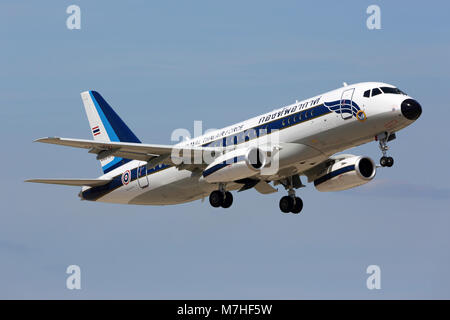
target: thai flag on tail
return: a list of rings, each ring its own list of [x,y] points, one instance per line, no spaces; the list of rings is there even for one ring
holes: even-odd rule
[[[92,130],[94,136],[96,136],[100,134],[101,133],[99,127],[100,126],[95,126],[97,127],[93,127]]]

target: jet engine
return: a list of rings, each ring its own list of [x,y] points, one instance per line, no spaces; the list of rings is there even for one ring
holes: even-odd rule
[[[203,176],[207,182],[212,183],[225,182],[229,182],[250,177],[255,175],[260,172],[262,168],[266,165],[267,157],[263,151],[256,147],[252,147],[248,148],[243,148],[230,151],[218,157],[210,164],[207,167],[203,172]]]
[[[351,156],[337,161],[328,166],[323,173],[321,173],[319,177],[314,180],[314,184],[317,190],[325,192],[330,191],[338,191],[353,188],[364,184],[370,181],[375,177],[376,171],[376,166],[373,160],[369,157],[357,156]]]

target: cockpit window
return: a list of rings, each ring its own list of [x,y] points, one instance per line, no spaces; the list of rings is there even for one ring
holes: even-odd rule
[[[398,88],[386,87],[381,87],[381,89],[384,93],[389,94],[398,94],[407,95],[399,89]]]
[[[366,90],[363,95],[365,97],[370,97],[370,90]]]
[[[378,95],[382,93],[380,89],[378,88],[374,88],[372,91],[372,97]]]

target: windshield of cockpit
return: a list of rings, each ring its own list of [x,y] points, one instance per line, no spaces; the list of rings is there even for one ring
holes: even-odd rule
[[[363,95],[365,97],[373,97],[380,94],[397,94],[406,95],[406,93],[405,93],[399,89],[394,87],[382,87],[378,88],[375,88],[368,90],[365,91]]]

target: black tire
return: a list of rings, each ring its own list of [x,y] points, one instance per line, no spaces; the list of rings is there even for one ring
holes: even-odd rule
[[[384,156],[380,158],[380,164],[382,167],[386,167],[388,162],[387,157]]]
[[[209,199],[211,206],[215,207],[216,208],[221,206],[224,200],[224,197],[222,192],[216,190],[216,191],[211,192]]]
[[[301,212],[303,207],[303,202],[301,198],[297,197],[295,197],[295,202],[291,211],[292,213],[297,214]]]
[[[292,209],[294,204],[293,198],[289,196],[285,196],[281,198],[279,204],[280,210],[285,213],[287,213],[291,212]]]
[[[228,208],[232,205],[233,201],[233,196],[230,191],[229,193],[228,191],[226,192],[225,193],[225,197],[223,201],[221,206],[224,208]]]
[[[394,159],[391,157],[387,157],[387,161],[386,166],[388,167],[392,167],[394,163]]]

